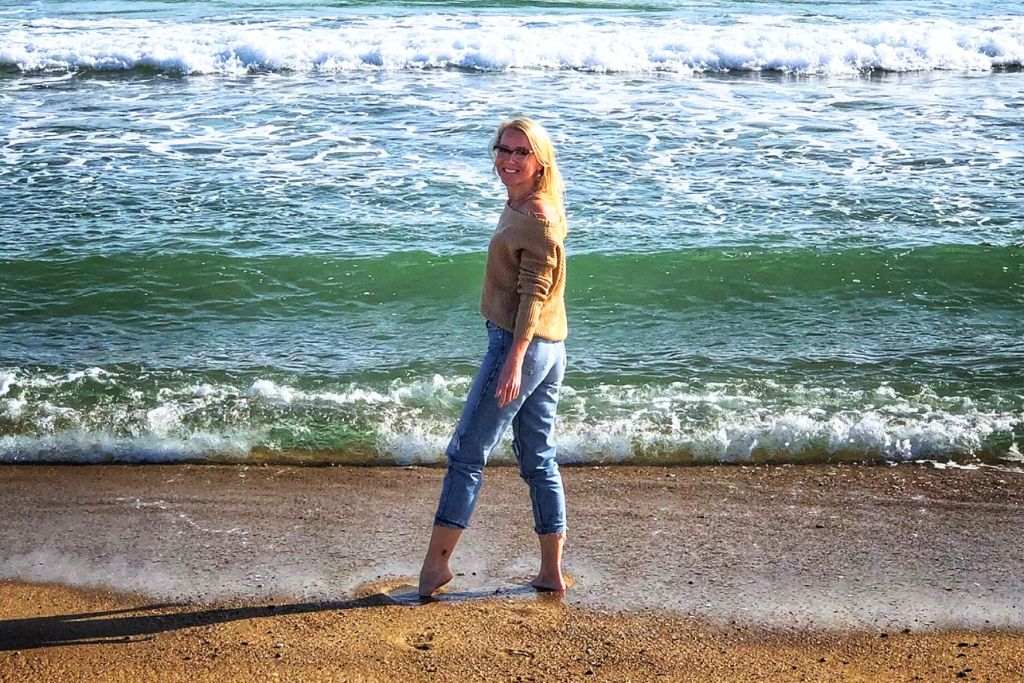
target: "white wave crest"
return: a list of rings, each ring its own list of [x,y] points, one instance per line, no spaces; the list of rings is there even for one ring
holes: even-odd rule
[[[341,405],[358,404],[415,404],[445,402],[450,402],[469,382],[464,378],[447,379],[440,375],[436,374],[427,379],[393,383],[387,390],[380,390],[351,384],[343,390],[308,391],[285,385],[280,385],[269,379],[257,379],[245,392],[248,397],[287,403],[298,401],[310,403],[323,402]],[[205,388],[206,396],[214,393],[213,388]]]
[[[318,20],[297,20],[248,26],[224,23],[168,24],[142,20],[95,21],[49,20],[17,24],[0,34],[0,64],[28,72],[150,69],[171,73],[236,75],[264,71],[331,73],[355,71],[454,68],[503,71],[511,69],[634,72],[774,71],[803,74],[838,75],[872,71],[983,70],[1024,64],[1024,18],[1013,17],[962,26],[945,20],[896,21],[864,24],[809,23],[793,18],[725,25],[694,25],[675,20],[647,20],[576,17],[443,16],[408,19]]]
[[[111,381],[116,375],[101,368],[97,367],[91,367],[84,370],[71,372],[67,374],[66,379],[70,382],[74,382],[86,378],[100,383]]]
[[[241,431],[232,433],[193,433],[185,437],[169,437],[154,433],[131,436],[123,436],[102,432],[68,430],[40,436],[18,435],[0,437],[0,462],[106,463],[110,462],[161,463],[201,460],[206,461],[225,461],[240,460],[248,457],[263,435]]]
[[[122,461],[237,460],[253,457],[327,459],[350,452],[369,464],[441,463],[470,385],[471,378],[434,375],[373,386],[355,383],[304,389],[267,378],[253,379],[246,388],[185,380],[149,395],[123,386],[120,400],[81,404],[72,373],[29,375],[5,372],[17,394],[0,404],[0,462],[47,461],[84,462]],[[801,462],[841,459],[892,461],[971,458],[978,454],[1019,453],[1015,434],[1024,423],[1024,412],[990,410],[963,396],[942,396],[924,386],[909,394],[885,384],[873,389],[856,390],[782,385],[765,380],[733,384],[682,382],[665,385],[605,385],[582,388],[563,386],[556,432],[561,463],[654,462],[658,463]],[[508,436],[491,456],[497,462],[515,462]]]
[[[248,389],[246,393],[249,397],[258,397],[281,401],[287,403],[291,402],[295,396],[295,392],[291,389],[287,387],[281,387],[272,381],[260,379],[254,382]]]
[[[13,385],[15,385],[17,379],[16,376],[13,372],[0,372],[0,396],[6,395],[10,390]]]

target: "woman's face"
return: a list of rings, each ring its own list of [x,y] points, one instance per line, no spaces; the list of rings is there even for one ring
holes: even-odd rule
[[[528,136],[523,132],[514,128],[508,128],[502,134],[498,143],[499,147],[496,153],[495,166],[500,179],[509,188],[532,188],[537,179],[542,167],[532,149]],[[503,150],[512,150],[511,155]]]

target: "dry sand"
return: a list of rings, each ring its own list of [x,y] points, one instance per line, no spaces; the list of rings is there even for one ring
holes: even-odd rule
[[[787,632],[739,626],[717,626],[664,614],[614,614],[541,600],[491,599],[476,601],[442,601],[415,607],[399,605],[380,594],[332,603],[155,606],[151,601],[45,586],[6,584],[0,618],[0,681],[219,681],[285,680],[300,681],[866,681],[1019,681],[1024,673],[1024,637],[990,632],[888,633]]]
[[[533,593],[522,585],[535,560],[526,490],[509,468],[492,468],[477,517],[452,565],[463,573],[438,603],[417,604],[409,586],[423,550],[442,471],[433,469],[156,466],[0,467],[0,597],[0,681],[279,680],[512,680],[873,680],[1024,680],[1024,553],[1018,539],[1024,516],[1024,476],[1010,471],[848,466],[565,469],[571,524],[566,567],[577,583],[564,599]]]

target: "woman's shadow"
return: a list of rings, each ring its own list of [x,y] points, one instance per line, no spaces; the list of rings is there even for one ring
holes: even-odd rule
[[[4,620],[0,620],[0,651],[7,651],[69,645],[127,643],[153,639],[159,633],[234,621],[328,611],[342,611],[370,607],[410,607],[437,602],[476,600],[503,596],[538,594],[530,588],[516,587],[511,589],[449,592],[430,599],[420,599],[413,586],[401,586],[394,589],[347,600],[274,604],[196,609],[195,604],[181,603],[154,604],[118,610]]]
[[[120,610],[15,619],[0,621],[0,651],[5,651],[67,645],[94,644],[150,640],[155,634],[182,629],[234,621],[329,610],[343,610],[380,605],[394,604],[387,596],[379,595],[356,600],[332,602],[310,602],[279,605],[272,604],[227,608],[194,609],[194,605],[175,603],[156,604]]]

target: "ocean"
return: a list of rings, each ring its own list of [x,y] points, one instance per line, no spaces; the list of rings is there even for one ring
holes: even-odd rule
[[[478,305],[486,246],[506,196],[487,155],[490,138],[500,120],[524,113],[551,131],[567,183],[569,362],[557,426],[561,463],[932,462],[1019,468],[1024,456],[1024,2],[909,0],[803,2],[561,1],[490,2],[266,1],[0,2],[0,462],[234,462],[407,464],[439,462],[487,340]],[[493,457],[512,458],[506,442]]]

